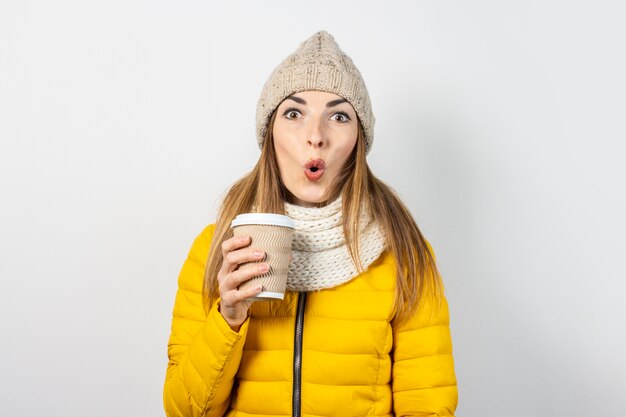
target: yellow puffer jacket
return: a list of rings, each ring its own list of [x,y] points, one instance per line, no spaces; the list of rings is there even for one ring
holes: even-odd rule
[[[393,258],[386,252],[361,275],[335,288],[305,294],[287,292],[284,300],[253,303],[249,317],[237,333],[229,327],[217,309],[219,300],[206,315],[201,294],[204,271],[214,226],[209,224],[195,240],[180,273],[168,349],[169,360],[164,389],[164,405],[167,416],[225,416],[234,417],[274,416],[453,416],[458,401],[446,299],[439,309],[424,307],[402,327],[394,327],[391,321],[394,309],[395,265]]]

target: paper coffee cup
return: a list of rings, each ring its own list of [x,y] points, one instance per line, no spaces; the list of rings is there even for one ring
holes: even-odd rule
[[[264,250],[266,254],[265,259],[257,262],[267,262],[270,266],[269,272],[255,277],[239,285],[239,289],[249,288],[260,284],[263,288],[261,292],[251,299],[256,300],[284,299],[290,258],[292,241],[295,224],[292,219],[284,215],[269,213],[247,213],[238,215],[231,224],[235,236],[243,235],[252,237],[250,245]]]

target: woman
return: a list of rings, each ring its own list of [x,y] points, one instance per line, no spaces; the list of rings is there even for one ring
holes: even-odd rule
[[[164,390],[164,408],[168,416],[452,416],[458,402],[446,300],[432,250],[404,205],[390,188],[374,177],[367,165],[366,156],[372,146],[374,119],[367,89],[357,68],[326,31],[318,31],[273,71],[264,87],[257,108],[257,139],[262,154],[255,168],[232,187],[223,201],[216,224],[207,226],[195,240],[180,273],[168,350],[169,361]],[[229,224],[237,214],[253,211],[288,214],[296,224],[285,300],[254,302],[250,300],[261,288],[238,290],[239,284],[268,270],[262,249],[253,246],[248,237],[234,238]]]

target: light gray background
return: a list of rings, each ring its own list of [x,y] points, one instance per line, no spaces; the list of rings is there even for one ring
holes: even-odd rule
[[[623,400],[626,391],[625,282],[625,112],[624,7],[618,1],[560,1],[232,2],[229,6],[202,1],[122,1],[92,2],[2,1],[0,14],[0,403],[6,416],[163,416],[161,399],[171,314],[179,271],[194,237],[214,218],[218,201],[230,184],[252,167],[259,154],[254,137],[254,110],[262,85],[273,68],[316,30],[327,29],[360,68],[369,89],[377,121],[374,146],[368,159],[375,173],[401,193],[437,254],[450,302],[454,349],[460,396],[457,416],[625,416]]]

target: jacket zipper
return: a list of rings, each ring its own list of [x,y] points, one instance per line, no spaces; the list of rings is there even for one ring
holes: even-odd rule
[[[297,308],[297,313],[295,323],[294,351],[293,370],[293,386],[292,409],[292,417],[301,417],[301,381],[302,359],[303,326],[304,322],[304,314],[306,302],[306,292],[300,292],[298,297]]]

